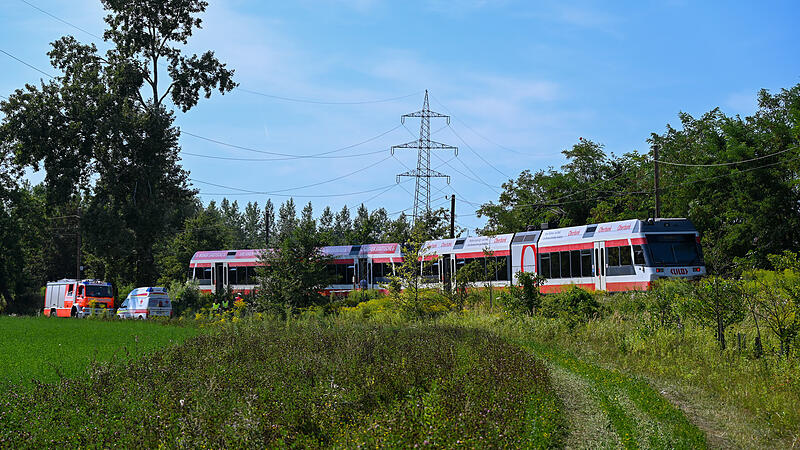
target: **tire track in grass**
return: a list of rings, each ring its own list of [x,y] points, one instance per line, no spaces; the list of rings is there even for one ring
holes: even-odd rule
[[[601,368],[593,364],[582,361],[568,353],[536,342],[527,340],[521,342],[522,346],[529,348],[542,359],[575,374],[592,385],[592,393],[601,409],[607,414],[609,420],[623,447],[633,449],[642,446],[656,448],[707,448],[705,435],[678,410],[651,388],[646,382],[628,377],[618,372]],[[650,418],[656,426],[648,432],[645,426],[637,426],[637,420],[626,412],[624,406],[628,399],[635,407],[636,412]]]

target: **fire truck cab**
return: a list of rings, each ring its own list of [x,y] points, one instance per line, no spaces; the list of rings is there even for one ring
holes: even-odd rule
[[[51,317],[84,317],[91,314],[103,313],[114,307],[112,287],[111,283],[90,279],[79,280],[69,279],[64,279],[54,282],[48,282],[45,293],[44,314]]]

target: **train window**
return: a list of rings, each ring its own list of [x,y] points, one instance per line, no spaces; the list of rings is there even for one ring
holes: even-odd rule
[[[622,266],[633,265],[631,251],[631,246],[621,246],[620,249],[620,265]]]
[[[248,284],[257,284],[259,283],[258,279],[258,275],[259,275],[256,267],[247,267],[246,270]]]
[[[497,263],[496,267],[497,269],[497,275],[496,280],[501,281],[508,281],[508,261],[509,257],[506,256],[496,257]]]
[[[571,276],[570,267],[570,255],[569,251],[560,252],[561,256],[561,278],[568,278]]]
[[[562,278],[561,265],[561,256],[560,252],[551,252],[551,270],[552,278]]]
[[[211,281],[212,273],[210,266],[209,268],[198,268],[195,273],[198,281],[198,285],[211,285]]]
[[[537,236],[536,234],[531,234],[526,236],[524,241],[526,242],[530,242],[535,240]]]
[[[584,249],[580,250],[581,266],[581,277],[592,277],[592,249]]]
[[[644,253],[643,248],[641,245],[633,245],[634,264],[639,265],[645,265]]]
[[[581,250],[570,250],[571,260],[572,276],[577,277],[581,276]]]
[[[619,254],[619,247],[608,247],[607,250],[607,258],[608,264],[607,262],[608,267],[620,266],[619,261],[620,261]]]
[[[238,271],[239,273],[238,267],[228,267],[228,284],[239,284],[237,277]],[[244,278],[246,277],[241,277]]]
[[[517,235],[512,239],[512,243],[516,243],[521,242],[524,240],[525,236],[523,235]]]
[[[540,272],[539,272],[541,276],[547,279],[551,279],[551,262],[550,253],[541,253],[540,256],[540,260],[539,264]]]

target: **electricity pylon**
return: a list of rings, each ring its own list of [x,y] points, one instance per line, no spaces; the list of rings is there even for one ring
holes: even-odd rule
[[[419,139],[403,144],[390,147],[393,155],[396,149],[406,148],[418,150],[417,168],[397,175],[397,183],[401,182],[399,177],[416,177],[413,219],[415,224],[417,219],[430,210],[430,178],[447,178],[447,183],[450,184],[450,176],[431,169],[430,162],[431,150],[454,150],[454,155],[458,155],[458,148],[430,140],[430,118],[446,118],[448,126],[451,117],[429,110],[428,90],[426,91],[422,110],[412,113],[401,115],[401,124],[408,117],[417,117],[421,119]]]

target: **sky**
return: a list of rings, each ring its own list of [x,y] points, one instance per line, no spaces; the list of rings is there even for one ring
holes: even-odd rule
[[[778,91],[800,83],[799,2],[582,1],[444,0],[416,1],[358,0],[297,1],[210,0],[202,26],[190,40],[185,52],[212,51],[234,71],[239,88],[223,96],[216,93],[186,113],[177,112],[183,163],[204,203],[226,197],[243,205],[250,201],[282,203],[291,195],[300,208],[311,200],[316,216],[328,205],[337,210],[365,203],[370,210],[382,207],[393,217],[413,207],[414,179],[404,178],[397,185],[396,175],[416,167],[416,150],[389,148],[419,138],[419,119],[408,119],[401,125],[401,115],[421,110],[425,89],[430,93],[430,109],[452,118],[431,120],[432,140],[458,147],[458,154],[438,149],[431,158],[431,167],[452,177],[432,180],[431,206],[449,206],[446,195],[457,194],[457,222],[472,233],[486,222],[473,213],[481,203],[497,200],[503,183],[526,169],[536,171],[564,164],[562,152],[584,138],[603,144],[608,153],[649,152],[647,137],[679,124],[679,111],[698,116],[718,106],[726,114],[748,116],[756,111],[758,90]],[[100,0],[1,0],[0,17],[0,96],[46,77],[34,68],[57,76],[46,55],[51,42],[66,34],[107,49],[101,39],[104,14]],[[326,154],[345,158],[275,159],[259,151],[296,155]],[[29,173],[31,181],[40,181],[43,174]]]

